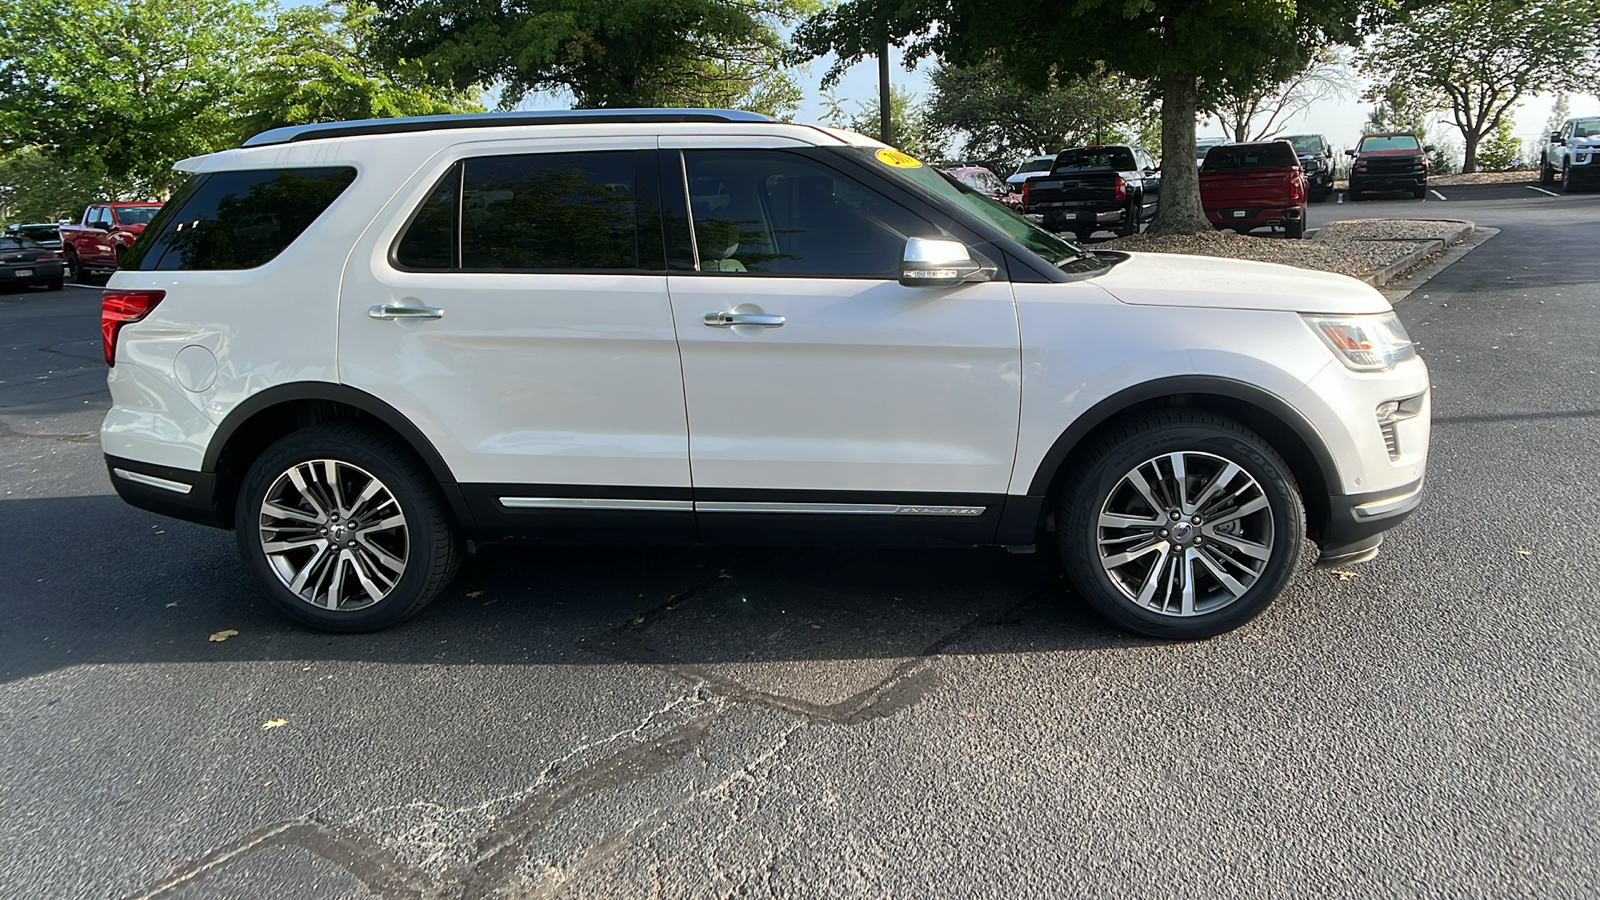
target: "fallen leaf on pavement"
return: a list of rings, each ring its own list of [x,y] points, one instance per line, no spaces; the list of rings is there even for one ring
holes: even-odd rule
[[[229,629],[217,632],[210,635],[208,640],[212,642],[222,642],[231,637],[239,634],[238,630]]]
[[[1349,581],[1359,577],[1359,573],[1345,570],[1333,570],[1333,574],[1337,576],[1340,581]]]
[[[1517,549],[1517,554],[1526,556],[1530,556],[1532,553],[1532,551],[1527,549]]]
[[[472,591],[468,592],[466,596],[470,599],[474,599],[483,595],[484,592],[480,590],[481,591]]]
[[[275,728],[281,727],[288,724],[286,719],[274,719],[266,722],[262,725],[263,730],[269,730]]]

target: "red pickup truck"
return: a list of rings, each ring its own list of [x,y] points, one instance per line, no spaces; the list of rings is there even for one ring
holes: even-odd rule
[[[1282,227],[1288,238],[1303,237],[1306,222],[1307,182],[1293,146],[1285,140],[1264,142],[1228,144],[1212,147],[1206,156],[1200,174],[1200,192],[1204,212],[1213,225],[1220,229],[1231,229],[1243,234],[1255,228],[1270,226]]]
[[[64,224],[59,227],[67,280],[80,283],[93,274],[107,275],[115,271],[125,250],[129,247],[163,205],[159,201],[140,202],[102,202],[87,206],[79,225]]]

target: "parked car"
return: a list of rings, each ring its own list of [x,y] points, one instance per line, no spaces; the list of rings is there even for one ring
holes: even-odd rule
[[[1282,139],[1273,141],[1231,144],[1216,147],[1209,152],[1200,173],[1200,191],[1203,209],[1208,219],[1219,229],[1231,229],[1243,235],[1258,227],[1282,227],[1289,238],[1303,237],[1306,220],[1307,184],[1292,145]]]
[[[1109,228],[1121,237],[1137,233],[1141,224],[1154,217],[1159,197],[1161,174],[1145,150],[1127,145],[1097,146],[1064,149],[1057,157],[1048,176],[1031,178],[1023,184],[1023,212],[1042,216],[1044,228],[1051,231],[1073,231],[1081,241],[1087,239],[1094,231]]]
[[[334,632],[381,629],[414,614],[446,589],[467,542],[761,544],[1057,547],[1081,596],[1116,623],[1149,634],[1192,639],[1237,627],[1258,613],[1289,581],[1308,536],[1326,564],[1365,560],[1421,500],[1430,426],[1428,373],[1386,298],[1347,276],[1234,260],[1084,250],[872,139],[724,110],[595,110],[378,120],[289,127],[258,134],[240,148],[184,161],[193,176],[129,252],[103,295],[102,325],[112,404],[100,433],[112,484],[132,505],[233,530],[246,567],[269,600],[294,619]]]
[[[145,202],[103,202],[89,205],[77,225],[63,224],[59,226],[67,278],[75,282],[82,282],[94,275],[107,275],[116,270],[124,254],[162,206],[158,201]]]
[[[1197,141],[1196,154],[1197,167],[1203,166],[1208,151],[1213,147],[1231,143],[1227,138],[1202,138]]]
[[[1292,144],[1308,183],[1308,199],[1313,202],[1323,202],[1333,193],[1335,156],[1331,145],[1325,136],[1320,134],[1292,135],[1280,138]]]
[[[1541,160],[1540,183],[1547,186],[1554,183],[1556,173],[1560,173],[1564,192],[1571,192],[1600,180],[1600,117],[1584,117],[1566,120],[1558,131],[1552,133]]]
[[[988,168],[975,165],[962,165],[943,169],[944,172],[968,187],[1014,210],[1020,210],[1022,206],[1022,198]]]
[[[27,287],[42,286],[54,292],[63,288],[63,273],[61,257],[59,253],[23,236],[8,234],[0,237],[0,287],[13,286]]]
[[[1405,132],[1363,135],[1357,147],[1346,152],[1354,159],[1348,184],[1348,197],[1353,201],[1362,199],[1365,193],[1376,190],[1389,191],[1408,190],[1416,200],[1426,198],[1429,163],[1427,154],[1434,148],[1422,144],[1414,134]]]
[[[5,234],[10,237],[22,237],[33,241],[48,250],[59,251],[62,246],[58,223],[29,223],[8,225],[5,230]]]
[[[1022,184],[1030,178],[1048,173],[1053,166],[1056,156],[1054,155],[1032,157],[1025,161],[1020,168],[1006,179],[1007,183],[1015,191],[1020,192]]]

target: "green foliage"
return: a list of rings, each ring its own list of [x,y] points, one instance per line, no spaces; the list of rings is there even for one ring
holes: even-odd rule
[[[1479,145],[1477,161],[1483,171],[1500,172],[1512,170],[1520,162],[1522,141],[1514,136],[1513,124],[1510,118],[1503,118],[1493,133]]]
[[[795,33],[796,44],[812,55],[836,54],[838,60],[826,75],[835,79],[847,66],[876,53],[884,39],[906,46],[911,60],[935,52],[953,65],[974,65],[993,56],[1016,81],[1038,89],[1094,74],[1100,66],[1160,90],[1163,157],[1169,161],[1193,159],[1196,113],[1201,101],[1227,86],[1282,82],[1304,66],[1314,48],[1330,44],[1354,45],[1407,0],[1082,0],[1066,5],[1049,0],[848,0],[809,19]],[[1154,231],[1178,232],[1210,229],[1199,204],[1198,176],[1193,165],[1165,166],[1162,200]]]
[[[990,57],[972,66],[941,65],[932,74],[933,92],[925,116],[931,131],[944,137],[965,136],[959,155],[966,159],[1011,160],[1058,151],[1071,145],[1137,141],[1155,116],[1144,86],[1124,77],[1102,71],[1090,76],[1073,78],[1045,89],[1034,89],[1013,81],[997,59]]]
[[[1384,85],[1403,84],[1421,94],[1438,96],[1462,136],[1464,145],[1463,171],[1476,171],[1479,142],[1492,133],[1526,94],[1546,90],[1592,90],[1600,80],[1600,44],[1600,6],[1592,0],[1474,0],[1470,2],[1447,2],[1425,7],[1406,20],[1381,32],[1359,57],[1364,71]]]
[[[942,158],[946,151],[944,141],[930,125],[925,109],[918,97],[909,91],[892,85],[890,99],[891,139],[890,144],[919,159],[933,161]],[[837,99],[833,99],[825,114],[832,114],[823,120],[829,124],[876,138],[880,129],[881,106],[875,97],[871,103],[858,103],[856,113],[846,115]]]
[[[459,0],[378,0],[380,14],[374,23],[375,45],[389,61],[418,60],[434,81],[464,89],[474,84],[499,83],[501,108],[512,108],[533,91],[570,91],[578,107],[745,106],[782,115],[797,106],[800,94],[783,66],[787,49],[779,30],[816,9],[817,0],[528,0],[514,4],[464,3]]]
[[[47,147],[54,156],[79,162],[96,159],[114,181],[144,195],[165,190],[175,181],[170,165],[179,158],[220,149],[232,141],[237,100],[247,79],[241,63],[258,58],[267,23],[266,0],[40,0],[0,6],[0,144],[7,148],[32,145]]]
[[[1368,91],[1368,98],[1376,101],[1363,126],[1363,133],[1408,132],[1416,135],[1419,140],[1425,140],[1428,132],[1428,121],[1436,109],[1436,104],[1413,86],[1402,81],[1395,81]]]
[[[90,160],[88,165],[75,165],[59,158],[38,147],[27,147],[0,156],[0,220],[7,223],[26,222],[53,222],[63,218],[76,219],[91,202],[108,199],[136,199],[133,195],[119,192],[101,167]]]
[[[280,126],[358,119],[429,115],[483,111],[475,98],[477,91],[437,87],[428,82],[420,65],[405,60],[387,66],[378,62],[371,53],[372,23],[377,8],[360,1],[351,3],[333,2],[324,7],[293,7],[282,10],[276,19],[272,43],[274,50],[251,78],[241,102],[242,120],[237,131],[241,137]]]

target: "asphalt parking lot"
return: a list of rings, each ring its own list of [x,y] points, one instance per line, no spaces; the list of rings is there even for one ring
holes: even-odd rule
[[[1426,502],[1371,563],[1342,572],[1302,569],[1282,600],[1247,628],[1202,643],[1166,644],[1114,632],[1080,606],[1050,558],[1000,552],[486,548],[470,559],[449,593],[417,619],[381,635],[329,636],[289,625],[253,594],[228,534],[144,514],[112,496],[95,435],[107,404],[94,289],[0,294],[0,809],[0,896],[37,898],[812,897],[1588,897],[1600,882],[1600,346],[1600,194],[1556,196],[1500,185],[1439,189],[1447,199],[1315,203],[1311,224],[1356,217],[1463,218],[1501,232],[1415,288],[1397,306],[1433,371],[1435,428]]]

